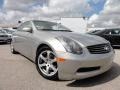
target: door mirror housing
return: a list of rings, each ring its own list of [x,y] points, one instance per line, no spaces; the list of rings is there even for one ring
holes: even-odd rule
[[[24,27],[26,28],[23,28],[23,31],[32,33],[32,28],[28,27]]]
[[[18,27],[12,27],[12,29],[18,29]]]

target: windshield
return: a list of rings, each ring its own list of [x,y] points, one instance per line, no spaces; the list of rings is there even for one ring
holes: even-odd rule
[[[5,31],[1,30],[0,29],[0,33],[7,33]]]
[[[9,34],[12,34],[14,31],[6,29],[2,29],[5,31]]]
[[[69,29],[64,26],[60,24],[51,22],[43,21],[34,21],[34,24],[37,29],[37,30],[50,31],[66,31],[71,32]]]

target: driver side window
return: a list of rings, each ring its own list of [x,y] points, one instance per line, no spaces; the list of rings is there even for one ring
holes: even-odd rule
[[[27,32],[23,29],[26,28],[32,28],[32,26],[30,22],[28,21],[26,22],[25,22],[19,26],[18,31],[20,31]]]

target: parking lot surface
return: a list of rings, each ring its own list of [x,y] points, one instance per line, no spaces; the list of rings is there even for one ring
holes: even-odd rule
[[[29,60],[22,56],[18,54],[15,55],[11,54],[9,45],[0,45],[0,90],[120,90],[120,50],[118,49],[115,50],[116,53],[114,61],[113,66],[109,71],[101,75],[87,79],[81,80],[63,81],[52,81],[44,79],[42,76],[40,76],[36,69],[35,64],[33,63]]]

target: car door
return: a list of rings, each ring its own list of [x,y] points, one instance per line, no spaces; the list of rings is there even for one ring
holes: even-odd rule
[[[31,56],[32,52],[32,41],[33,33],[29,32],[26,30],[23,29],[26,28],[31,28],[32,31],[32,25],[30,21],[27,22],[23,23],[18,29],[18,30],[16,34],[17,38],[15,38],[16,40],[15,41],[17,42],[16,45],[15,45],[18,51],[19,52],[25,56],[29,58],[31,58],[32,54]]]
[[[104,38],[110,42],[111,43],[112,43],[111,30],[106,30],[99,35]]]
[[[120,45],[120,30],[118,29],[110,29],[112,30],[107,30],[102,34],[102,38],[103,37],[111,43],[111,45],[116,46]]]

